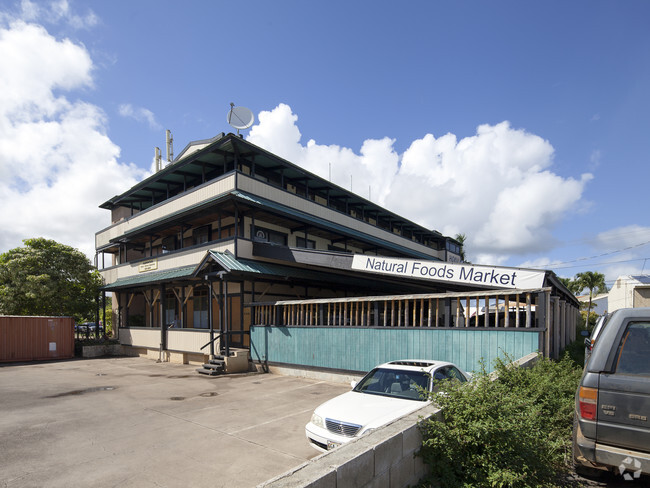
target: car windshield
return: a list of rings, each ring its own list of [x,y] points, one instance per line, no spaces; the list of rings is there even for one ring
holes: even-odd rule
[[[357,392],[423,401],[427,399],[421,390],[428,390],[429,376],[425,371],[416,371],[376,368],[369,373],[357,384],[353,390]]]

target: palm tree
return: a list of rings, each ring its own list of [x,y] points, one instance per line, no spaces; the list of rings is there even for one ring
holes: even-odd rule
[[[463,233],[458,233],[454,238],[460,245],[460,256],[461,262],[471,264],[470,262],[466,261],[465,249],[466,235]]]
[[[589,303],[587,317],[587,322],[588,324],[592,303],[592,299],[594,295],[594,290],[598,293],[604,293],[608,291],[607,287],[605,283],[605,278],[604,274],[598,272],[586,271],[588,272],[578,273],[575,280],[580,286],[581,289],[589,288]]]
[[[565,286],[569,291],[575,295],[576,295],[581,292],[583,288],[577,280],[569,278],[558,277],[558,278]]]

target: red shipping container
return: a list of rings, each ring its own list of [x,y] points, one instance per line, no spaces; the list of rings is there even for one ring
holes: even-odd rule
[[[74,319],[70,317],[44,317],[22,316],[0,316],[0,362],[24,361],[56,359],[66,359],[74,357]]]

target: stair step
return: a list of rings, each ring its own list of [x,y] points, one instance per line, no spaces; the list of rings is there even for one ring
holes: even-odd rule
[[[219,374],[220,372],[219,370],[202,368],[197,368],[196,371],[197,372],[201,374],[212,376],[215,376]]]
[[[225,363],[213,363],[211,362],[206,364],[202,364],[202,367],[205,369],[221,370],[225,369]]]

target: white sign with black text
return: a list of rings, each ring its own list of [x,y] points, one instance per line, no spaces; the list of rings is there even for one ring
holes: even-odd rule
[[[539,271],[514,268],[495,267],[422,260],[391,258],[362,255],[353,256],[352,269],[356,270],[403,277],[427,279],[433,281],[485,286],[497,288],[520,289],[531,289],[543,287],[545,271]]]

